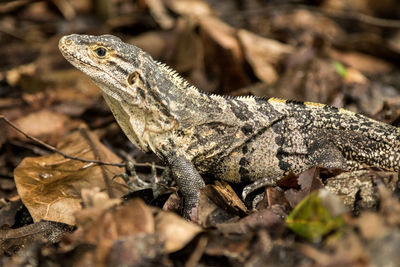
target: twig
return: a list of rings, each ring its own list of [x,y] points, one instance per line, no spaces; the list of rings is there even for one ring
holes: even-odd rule
[[[4,121],[15,130],[20,133],[24,135],[27,138],[37,143],[51,151],[59,154],[65,158],[89,163],[95,163],[101,165],[106,165],[119,167],[124,168],[126,164],[122,163],[116,163],[106,162],[99,160],[83,159],[76,157],[68,155],[54,147],[42,141],[31,135],[26,133],[20,129],[13,123],[3,115],[0,115],[0,120]],[[151,167],[151,163],[146,165],[140,164],[143,166],[147,166]]]
[[[85,138],[92,150],[94,155],[95,159],[98,160],[100,159],[100,155],[99,151],[96,146],[91,137],[88,133],[87,129],[83,128],[79,128],[79,131],[81,135]],[[105,170],[104,164],[99,166],[100,167],[105,185],[106,185],[107,192],[109,197],[111,198],[115,197],[115,194],[113,192],[110,180]]]
[[[10,126],[17,131],[22,134],[29,139],[37,143],[51,151],[59,154],[65,158],[78,161],[89,163],[94,163],[100,165],[106,165],[120,167],[124,167],[127,165],[124,163],[114,163],[106,162],[99,160],[94,160],[84,159],[66,154],[54,147],[38,139],[37,138],[26,133],[20,129],[13,123],[7,118],[3,115],[0,115],[0,120],[4,121]],[[142,167],[152,167],[152,163],[134,163],[135,166]],[[161,170],[166,169],[162,166],[156,165],[156,168],[161,169]]]
[[[88,163],[95,163],[101,165],[107,165],[121,167],[125,167],[125,163],[116,163],[104,162],[100,160],[93,160],[83,159],[63,153],[63,152],[56,148],[38,139],[37,138],[26,133],[20,129],[3,115],[0,115],[0,120],[4,120],[7,124],[17,131],[22,134],[29,139],[40,144],[41,145],[45,147],[51,151],[57,153],[66,158],[73,160],[75,160]]]
[[[43,156],[48,155],[49,151],[46,149],[42,147],[37,145],[36,143],[32,143],[24,142],[20,140],[16,140],[16,139],[14,140],[9,140],[9,142],[10,144],[18,147],[22,147],[22,148],[31,150],[33,153],[38,155]]]
[[[187,267],[198,266],[199,264],[200,259],[204,253],[205,250],[207,246],[209,240],[208,239],[206,236],[202,235],[199,239],[196,246],[195,250],[194,250],[185,264],[185,267]]]

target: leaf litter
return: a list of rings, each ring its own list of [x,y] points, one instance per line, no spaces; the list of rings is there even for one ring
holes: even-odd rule
[[[22,130],[58,147],[62,151],[77,157],[117,163],[123,161],[114,153],[126,152],[137,163],[162,164],[154,155],[144,154],[133,147],[115,124],[96,87],[68,65],[58,52],[57,41],[64,34],[78,32],[95,34],[108,33],[118,35],[149,52],[156,58],[170,65],[203,91],[236,95],[247,94],[321,102],[349,109],[395,125],[400,126],[398,66],[399,62],[398,35],[398,6],[392,0],[378,6],[372,1],[321,1],[311,4],[307,1],[277,3],[257,1],[148,0],[138,1],[62,1],[19,1],[0,4],[0,57],[0,113],[18,124]],[[127,193],[127,187],[120,178],[111,179],[124,172],[123,168],[85,163],[52,154],[4,126],[0,150],[0,264],[7,266],[22,266],[28,263],[97,266],[123,265],[252,266],[324,266],[337,265],[370,266],[399,265],[400,227],[397,174],[371,168],[353,173],[312,168],[300,174],[289,174],[278,183],[278,187],[270,187],[259,191],[262,197],[253,211],[250,204],[239,197],[243,186],[220,182],[210,183],[202,190],[197,224],[186,221],[178,215],[182,202],[175,185],[166,183],[167,192],[159,195],[145,190]],[[151,179],[149,168],[137,165],[136,171],[142,179]],[[77,129],[85,123],[91,128],[85,136]],[[336,197],[326,197],[325,190],[335,193]],[[339,209],[338,198],[347,209]]]
[[[47,156],[30,158],[28,157],[23,160],[14,171],[14,177],[19,195],[32,216],[35,222],[42,220],[49,220],[74,225],[75,221],[73,213],[81,209],[81,190],[85,188],[98,187],[102,190],[108,190],[116,196],[121,196],[128,191],[123,185],[110,179],[121,170],[117,167],[103,166],[67,159],[57,154]],[[60,140],[58,147],[65,153],[87,159],[95,159],[97,156],[106,161],[115,162],[120,162],[119,158],[93,137],[96,150],[89,143],[78,130]],[[108,177],[104,177],[103,167],[108,175]],[[97,149],[98,156],[93,154]],[[111,180],[106,183],[105,179]],[[107,184],[110,188],[106,188]]]

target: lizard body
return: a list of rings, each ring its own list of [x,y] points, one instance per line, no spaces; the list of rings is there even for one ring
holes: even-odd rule
[[[300,172],[314,166],[352,170],[370,166],[374,166],[393,171],[399,171],[400,159],[400,130],[395,127],[346,110],[315,103],[284,100],[275,98],[241,97],[226,97],[202,93],[167,66],[154,60],[146,53],[137,47],[123,42],[118,38],[110,35],[94,36],[74,34],[61,38],[59,45],[61,52],[68,61],[86,74],[99,86],[106,101],[120,126],[131,142],[144,151],[152,151],[167,163],[183,195],[185,202],[184,215],[189,218],[199,198],[199,190],[204,184],[200,174],[207,174],[219,179],[240,183],[254,183],[245,188],[244,195],[264,185],[274,185],[279,178],[289,171]]]

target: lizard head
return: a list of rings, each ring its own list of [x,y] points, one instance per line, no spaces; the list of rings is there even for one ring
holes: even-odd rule
[[[174,98],[165,96],[170,93],[172,88],[180,85],[174,83],[174,73],[157,61],[153,60],[151,56],[136,46],[122,42],[120,38],[110,35],[95,36],[72,34],[61,38],[59,42],[59,48],[64,57],[74,66],[92,79],[100,88],[107,103],[110,107],[119,123],[133,143],[147,151],[146,143],[150,143],[150,137],[145,137],[146,133],[160,131],[164,132],[172,130],[176,124],[176,117],[171,112],[170,103],[166,102]]]
[[[133,104],[144,100],[139,98],[143,95],[143,88],[146,87],[145,82],[147,73],[142,64],[147,61],[145,58],[150,56],[143,52],[140,48],[123,42],[117,37],[110,35],[95,36],[72,34],[61,38],[59,42],[59,48],[64,57],[73,65],[91,78],[100,88],[104,93],[119,101],[125,99]]]

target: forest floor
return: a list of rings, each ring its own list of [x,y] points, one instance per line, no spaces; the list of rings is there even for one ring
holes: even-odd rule
[[[72,33],[111,34],[139,47],[173,68],[201,91],[234,96],[249,95],[323,103],[353,111],[398,127],[400,122],[400,6],[395,0],[375,1],[370,0],[296,1],[160,0],[69,0],[34,1],[20,0],[0,2],[0,265],[7,266],[241,266],[400,266],[400,207],[398,187],[398,174],[374,168],[351,172],[335,171],[313,168],[298,174],[290,173],[280,181],[279,186],[263,189],[265,196],[255,209],[240,199],[242,186],[219,181],[209,184],[202,190],[197,223],[181,218],[181,197],[175,185],[158,194],[151,188],[130,193],[120,174],[136,175],[124,167],[128,161],[134,162],[136,174],[144,180],[162,175],[163,163],[150,153],[143,153],[132,145],[119,128],[96,86],[64,59],[58,49],[58,40],[64,35]],[[116,163],[120,166],[101,165],[65,158],[49,146],[74,157]]]

